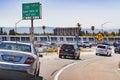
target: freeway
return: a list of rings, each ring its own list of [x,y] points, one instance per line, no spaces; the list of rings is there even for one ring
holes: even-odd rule
[[[120,54],[115,54],[113,50],[113,52],[112,57],[102,56],[96,56],[95,53],[95,47],[91,47],[93,48],[86,48],[82,49],[82,51],[80,55],[80,60],[76,60],[69,58],[65,59],[61,59],[59,58],[57,53],[56,52],[48,53],[40,53],[44,55],[42,56],[44,57],[40,58],[41,66],[40,71],[40,75],[39,73],[40,79],[38,80],[120,80],[120,69],[118,69],[118,64],[120,61]],[[18,75],[17,77],[13,77],[11,80],[21,80],[23,77],[24,79],[22,80],[28,80],[24,74],[22,78]],[[6,80],[10,80],[9,78],[9,75],[11,78],[11,75],[14,76],[15,76],[15,74],[13,74],[7,75],[8,76]],[[2,77],[6,77],[6,75],[2,75],[4,76]],[[6,79],[2,79],[0,80],[4,80]],[[114,50],[114,49],[115,48],[111,49]]]
[[[68,65],[74,63],[80,62],[85,60],[90,59],[95,57],[95,56],[94,52],[95,54],[94,50],[96,49],[92,48],[91,50],[93,51],[89,52],[81,52],[80,59],[81,60],[76,60],[69,58],[65,59],[61,59],[59,58],[57,53],[53,52],[55,53],[44,53],[44,54],[43,58],[40,58],[41,62],[41,68],[40,72],[41,74],[39,75],[43,77],[43,80],[54,80],[54,78],[58,71]],[[88,50],[91,48],[87,48]]]
[[[120,61],[119,58],[120,56],[118,55],[113,55],[113,57],[112,57],[96,56],[95,58],[83,61],[84,62],[79,62],[71,66],[66,68],[55,80],[120,80],[120,71],[118,69],[118,62]]]
[[[118,69],[119,58],[120,56],[119,54],[114,54],[113,52],[112,57],[100,56],[96,56],[95,53],[95,48],[93,47],[91,52],[81,52],[80,59],[81,60],[74,60],[70,58],[64,59],[62,59],[58,58],[58,54],[54,53],[49,53],[45,54],[43,58],[40,58],[41,62],[41,68],[40,72],[41,74],[39,75],[43,77],[43,80],[109,80],[107,79],[112,80],[119,80],[120,78],[120,71]],[[87,49],[89,49],[88,47]]]

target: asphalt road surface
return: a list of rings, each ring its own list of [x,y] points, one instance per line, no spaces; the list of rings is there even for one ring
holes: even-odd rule
[[[41,74],[39,75],[43,77],[43,80],[120,80],[120,71],[118,69],[118,64],[120,60],[120,54],[114,54],[113,52],[112,57],[102,56],[96,56],[95,53],[95,48],[92,48],[92,52],[82,52],[80,56],[80,60],[74,60],[70,58],[64,59],[62,59],[58,58],[58,54],[54,53],[45,53],[45,55],[42,59],[41,57],[41,68],[40,72]]]
[[[93,58],[96,56],[94,53],[94,48],[92,49],[93,51],[91,52],[82,52],[80,56],[80,60],[75,60],[71,58],[63,59],[58,58],[58,54],[56,53],[44,53],[44,57],[39,59],[41,59],[41,67],[40,74],[41,72],[40,76],[43,77],[43,80],[54,80],[54,78],[57,73],[58,71],[59,73],[59,70],[70,64],[84,61],[85,60]],[[91,48],[86,48],[89,49]]]
[[[96,56],[95,53],[95,48],[93,47],[92,49],[88,48],[85,48],[89,51],[87,52],[81,52],[80,56],[80,60],[75,60],[71,58],[64,59],[60,59],[58,56],[58,54],[54,52],[55,53],[43,53],[43,58],[40,58],[41,65],[40,72],[39,76],[40,76],[39,80],[120,80],[120,70],[118,68],[118,64],[120,61],[120,54],[115,54],[113,51],[112,57],[102,56]],[[5,77],[7,78],[6,79],[2,79],[2,78],[0,80],[28,80],[23,74],[23,77],[19,77],[19,75],[11,74],[8,73],[8,74],[3,75],[3,73],[0,73],[0,74],[4,76],[1,77]],[[10,79],[10,76],[13,75],[13,79]],[[88,50],[90,49],[91,51]],[[9,76],[7,77],[5,76]]]
[[[111,57],[99,56],[92,59],[86,60],[82,62],[79,62],[65,69],[57,78],[57,80],[120,80],[120,71],[118,69],[118,63],[120,60],[120,55],[113,55],[113,57]]]

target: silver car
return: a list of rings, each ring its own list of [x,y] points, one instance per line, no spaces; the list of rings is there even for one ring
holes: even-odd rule
[[[96,49],[96,55],[102,55],[111,56],[112,52],[112,51],[109,45],[98,45]]]
[[[20,79],[21,80],[25,80],[24,77],[26,77],[31,78],[26,80],[30,80],[37,80],[37,79],[39,76],[40,65],[39,58],[37,55],[36,51],[34,47],[31,43],[25,43],[17,42],[7,41],[3,41],[1,42],[0,43],[0,79],[7,78],[6,76],[9,76],[8,79],[12,78],[12,80],[16,80]],[[18,79],[14,79],[15,76]],[[21,78],[20,76],[21,74]]]

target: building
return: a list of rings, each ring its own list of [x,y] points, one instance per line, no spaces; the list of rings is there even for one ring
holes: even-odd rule
[[[76,36],[80,35],[80,31],[78,27],[70,27],[68,28],[55,28],[54,31],[54,35],[61,36]]]

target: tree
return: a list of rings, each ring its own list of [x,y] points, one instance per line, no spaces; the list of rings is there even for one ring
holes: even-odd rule
[[[7,32],[4,32],[3,35],[7,35]]]
[[[94,37],[94,31],[95,27],[93,26],[91,26],[91,29]]]
[[[81,29],[81,24],[79,23],[77,23],[78,31],[78,33],[81,37],[82,35],[82,30],[81,32],[82,27]]]
[[[111,36],[116,36],[116,33],[115,32],[111,32],[110,35]]]
[[[118,35],[119,37],[120,35],[120,30],[119,28]]]
[[[103,35],[105,36],[109,36],[109,34],[106,30]]]
[[[42,28],[44,32],[45,35],[45,30],[46,26],[44,25],[43,24]]]
[[[0,28],[0,35],[3,35],[3,30],[4,29]]]
[[[9,31],[9,35],[15,35],[16,34],[14,30],[15,29],[12,29]]]

